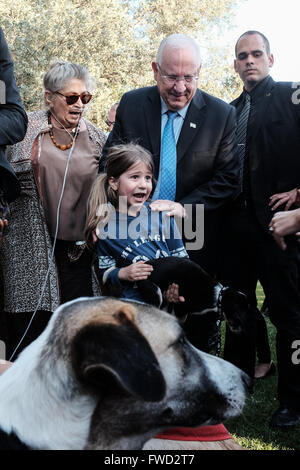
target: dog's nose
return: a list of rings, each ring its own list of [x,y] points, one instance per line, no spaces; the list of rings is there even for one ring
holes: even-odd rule
[[[242,380],[245,390],[247,394],[253,394],[254,392],[254,379],[249,376],[249,375],[244,372],[242,374]]]

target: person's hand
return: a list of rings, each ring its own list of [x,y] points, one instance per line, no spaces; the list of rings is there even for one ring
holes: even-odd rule
[[[155,200],[149,204],[149,208],[150,207],[152,211],[170,211],[165,214],[168,216],[177,216],[183,218],[187,217],[186,216],[186,212],[184,208],[180,203],[172,201],[166,200]]]
[[[292,205],[296,203],[298,193],[297,188],[287,192],[279,193],[272,195],[270,198],[269,206],[271,206],[271,210],[273,211],[277,209],[280,205],[285,204],[285,206],[284,210],[287,211]]]
[[[273,228],[273,233],[274,233],[280,236],[283,236],[295,233],[300,231],[300,209],[296,209],[286,212],[287,211],[278,212],[274,215],[269,225],[269,226]]]
[[[143,280],[147,279],[153,270],[153,268],[151,265],[147,264],[143,261],[139,261],[128,266],[120,269],[118,275],[119,279],[123,281],[131,281],[131,282]]]
[[[285,240],[283,239],[285,238],[273,233],[272,235],[275,241],[283,251],[286,250],[287,246]]]
[[[163,293],[163,296],[168,302],[173,303],[184,302],[185,300],[185,298],[184,297],[179,295],[179,287],[177,284],[173,283],[174,284],[169,285],[168,289]]]
[[[3,232],[5,227],[8,225],[8,221],[5,219],[1,219],[0,217],[0,241],[2,238]]]
[[[291,211],[285,212],[287,211],[278,212],[274,215],[269,225],[269,229],[274,239],[279,246],[284,250],[286,249],[286,244],[284,238],[285,235],[295,234],[299,239],[300,235],[300,209],[296,209]]]

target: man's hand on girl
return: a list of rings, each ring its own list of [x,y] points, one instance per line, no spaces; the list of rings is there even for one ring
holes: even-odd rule
[[[128,266],[120,269],[118,275],[119,279],[133,282],[136,281],[143,280],[147,279],[153,270],[153,268],[151,265],[147,264],[143,261],[139,261]]]
[[[170,211],[165,215],[170,216],[177,216],[183,218],[187,217],[186,216],[186,212],[184,208],[180,203],[172,201],[166,200],[156,200],[152,202],[149,205],[152,211]]]

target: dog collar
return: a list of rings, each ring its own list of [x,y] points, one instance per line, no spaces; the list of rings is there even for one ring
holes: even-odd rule
[[[9,434],[1,429],[0,430],[0,449],[3,450],[32,450],[32,449],[21,441],[14,432],[9,433]]]
[[[215,312],[217,315],[217,319],[220,320],[224,319],[224,314],[222,310],[222,301],[223,293],[227,288],[223,286],[219,283],[214,286],[214,294],[213,305],[202,310],[196,313],[191,313],[194,315],[201,315],[205,314],[209,312]]]

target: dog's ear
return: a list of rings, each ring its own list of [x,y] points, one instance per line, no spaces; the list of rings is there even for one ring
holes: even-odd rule
[[[247,297],[246,295],[230,287],[227,287],[222,289],[221,309],[225,317],[226,322],[228,325],[231,331],[238,334],[245,331],[247,327],[248,312],[249,308]]]
[[[118,320],[114,323],[94,323],[84,327],[75,337],[72,346],[72,360],[75,371],[79,380],[85,384],[101,391],[116,389],[116,383],[125,392],[146,401],[159,401],[164,397],[166,386],[159,364],[148,342],[133,322],[127,317],[126,313],[121,310],[113,316]]]

